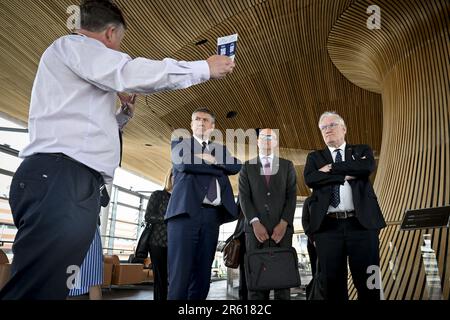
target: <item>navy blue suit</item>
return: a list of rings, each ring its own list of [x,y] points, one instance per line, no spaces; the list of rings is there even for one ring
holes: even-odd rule
[[[228,176],[240,173],[241,164],[239,160],[231,156],[225,146],[214,143],[209,144],[209,148],[219,164],[209,164],[193,155],[202,153],[202,146],[193,138],[172,142],[172,160],[174,179],[174,186],[166,214],[168,229],[169,300],[205,300],[208,294],[211,274],[211,266],[214,260],[220,225],[237,219],[238,211],[234,199],[233,191]],[[213,208],[204,206],[203,201],[207,193],[212,178],[216,178],[220,185],[221,205]]]

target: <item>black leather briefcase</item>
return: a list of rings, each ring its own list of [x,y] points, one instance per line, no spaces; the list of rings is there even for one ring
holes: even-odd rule
[[[301,286],[300,277],[298,267],[298,259],[296,250],[292,247],[288,248],[274,247],[267,247],[247,252],[244,258],[245,268],[245,273],[247,281],[247,286],[249,290],[255,291],[277,289],[286,289]]]

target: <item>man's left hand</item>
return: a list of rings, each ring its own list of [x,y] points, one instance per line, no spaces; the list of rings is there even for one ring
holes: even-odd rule
[[[284,237],[287,229],[288,223],[282,219],[281,220],[277,226],[273,229],[273,232],[271,238],[273,240],[278,244]]]

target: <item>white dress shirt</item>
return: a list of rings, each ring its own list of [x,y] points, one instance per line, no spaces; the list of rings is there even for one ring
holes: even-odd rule
[[[220,185],[217,179],[216,178],[217,197],[214,202],[209,201],[205,195],[205,197],[203,201],[203,203],[216,206],[220,206],[221,202],[221,190]],[[206,150],[209,151],[208,142],[207,140],[203,140],[194,135],[194,137],[198,143],[199,142],[203,147],[203,142],[206,142],[207,145]]]
[[[327,212],[333,212],[352,211],[354,210],[354,206],[351,186],[346,180],[344,185],[340,185],[340,201],[339,206],[335,208],[330,205]],[[334,163],[336,158],[337,153],[335,150],[339,149],[342,157],[342,162],[346,161],[345,157],[345,153],[346,143],[344,142],[339,148],[328,147],[331,153]]]
[[[56,40],[44,53],[41,59],[32,91],[29,115],[29,132],[30,142],[19,155],[23,158],[38,153],[63,153],[99,172],[104,176],[106,183],[110,183],[119,163],[120,151],[116,113],[117,92],[148,94],[161,90],[185,88],[210,79],[209,67],[206,61],[186,62],[179,62],[172,59],[157,61],[141,58],[133,59],[126,54],[108,48],[100,41],[81,35],[69,35]]]
[[[273,153],[269,155],[267,155],[259,154],[259,158],[262,165],[262,172],[264,172],[264,166],[267,160],[269,161],[270,169],[271,173],[273,170],[273,165],[274,155]]]

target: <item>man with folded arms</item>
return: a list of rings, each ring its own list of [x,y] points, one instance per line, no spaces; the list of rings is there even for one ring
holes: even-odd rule
[[[326,112],[320,117],[319,126],[327,148],[310,153],[307,158],[304,174],[306,184],[313,189],[309,204],[310,218],[306,233],[314,242],[318,256],[320,272],[325,274],[328,300],[348,301],[347,277],[348,279],[347,262],[350,268],[354,284],[358,292],[358,300],[380,300],[380,288],[373,284],[379,283],[378,274],[373,273],[379,266],[379,230],[386,226],[372,186],[369,177],[375,168],[375,162],[371,148],[367,145],[351,145],[346,143],[345,138],[347,128],[341,116],[333,112]],[[373,281],[369,278],[378,278]]]

